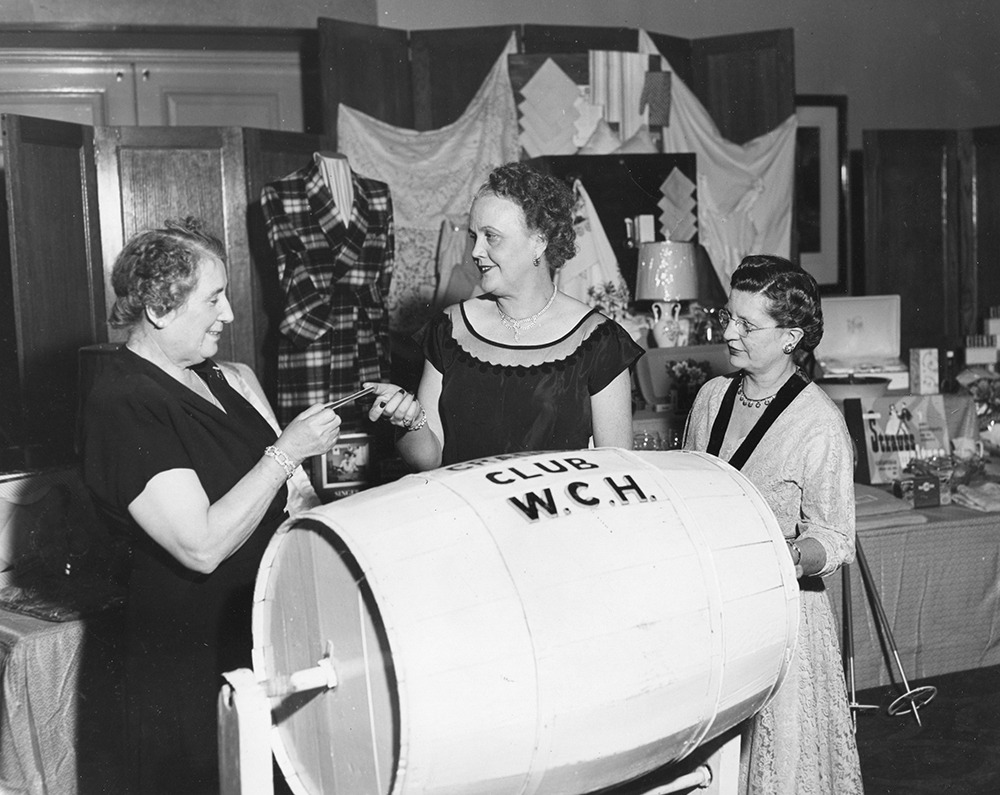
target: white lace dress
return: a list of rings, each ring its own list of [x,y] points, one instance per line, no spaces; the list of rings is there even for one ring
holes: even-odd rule
[[[863,791],[858,754],[850,717],[836,626],[822,576],[801,579],[799,636],[794,658],[785,682],[773,700],[745,726],[741,759],[741,792],[756,795],[854,795]],[[774,422],[741,470],[758,488],[776,516],[786,538],[811,537],[822,543],[828,557],[822,575],[826,576],[854,558],[855,528],[852,443],[840,411],[815,384],[809,384]],[[700,451],[707,448],[713,423],[730,380],[724,376],[709,381],[698,394],[689,418],[684,447]],[[728,461],[744,438],[733,431],[738,404],[720,453]]]

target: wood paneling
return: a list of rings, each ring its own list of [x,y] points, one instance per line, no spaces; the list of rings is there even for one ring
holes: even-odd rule
[[[795,112],[794,55],[794,32],[790,29],[698,39],[692,43],[692,62],[693,78],[689,85],[715,121],[724,137],[736,143],[744,143],[775,128]]]
[[[579,53],[594,50],[606,50],[630,52],[636,52],[638,48],[638,29],[627,28],[551,25],[524,25],[523,30],[523,54]]]
[[[882,130],[864,132],[864,148],[866,217],[865,294],[900,294],[902,303],[901,348],[904,356],[910,347],[959,347],[961,333],[960,304],[959,237],[960,186],[957,131],[932,130]]]
[[[25,466],[38,466],[69,461],[74,449],[77,397],[77,352],[80,347],[105,340],[104,301],[93,147],[87,126],[6,114],[2,117],[10,262],[10,306],[14,325],[4,322],[4,343],[13,337],[15,345],[0,352],[5,362],[3,375],[16,375],[15,389],[7,382],[3,391],[8,401],[18,404],[10,414],[2,413],[4,433],[25,451]]]
[[[980,333],[982,328],[978,321],[987,316],[990,307],[1000,306],[1000,127],[974,129],[971,133],[974,147],[974,205],[967,214],[971,217],[972,259],[976,266],[976,290],[974,303],[976,318],[974,330],[967,333]]]
[[[692,63],[693,42],[687,39],[659,33],[647,32],[651,39],[662,55],[667,59],[673,72],[690,87],[693,78]]]
[[[324,133],[335,138],[337,127],[337,106],[342,103],[393,125],[412,128],[414,124],[413,98],[409,52],[408,33],[404,31],[336,20],[319,18],[320,83],[324,109]]]
[[[99,127],[94,130],[106,282],[110,296],[110,273],[116,256],[130,236],[144,229],[162,227],[164,221],[192,215],[201,219],[225,243],[229,259],[229,295],[236,317],[221,339],[218,358],[254,364],[255,343],[253,301],[246,223],[246,193],[242,139],[238,128],[156,127]]]
[[[460,117],[487,77],[510,38],[518,32],[516,25],[457,29],[414,31],[410,33],[415,126],[419,130],[439,129],[455,121]]]

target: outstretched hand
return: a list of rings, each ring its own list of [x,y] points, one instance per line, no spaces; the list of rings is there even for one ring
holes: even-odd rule
[[[393,425],[409,429],[421,416],[422,408],[416,396],[396,385],[388,383],[365,382],[362,386],[374,388],[376,397],[368,415],[370,420],[375,421],[384,417]]]
[[[327,452],[336,442],[340,433],[341,419],[334,410],[325,408],[324,404],[315,404],[296,416],[281,434],[275,445],[295,461],[299,463],[309,457]]]

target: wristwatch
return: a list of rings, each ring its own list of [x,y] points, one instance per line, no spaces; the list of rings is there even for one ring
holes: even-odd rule
[[[801,563],[802,557],[802,552],[796,541],[789,541],[788,545],[791,551],[793,560],[793,564],[797,566]]]

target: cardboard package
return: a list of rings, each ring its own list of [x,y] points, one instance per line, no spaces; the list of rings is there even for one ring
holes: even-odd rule
[[[944,397],[938,394],[888,396],[871,399],[849,398],[844,401],[845,419],[857,450],[855,481],[866,484],[890,484],[907,476],[906,468],[914,458],[931,458],[950,454],[950,441]]]

